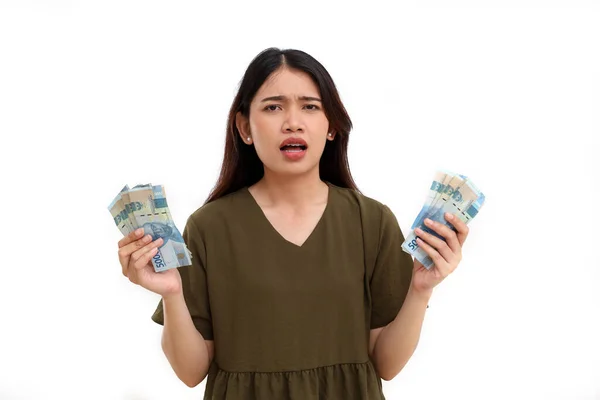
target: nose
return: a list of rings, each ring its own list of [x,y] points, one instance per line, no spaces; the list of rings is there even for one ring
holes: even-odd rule
[[[301,117],[301,113],[293,109],[287,110],[285,121],[282,129],[286,132],[294,132],[298,131],[302,132],[304,127]]]

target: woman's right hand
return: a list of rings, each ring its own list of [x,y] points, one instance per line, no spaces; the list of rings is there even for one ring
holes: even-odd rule
[[[151,259],[156,253],[157,249],[164,241],[160,238],[152,242],[150,234],[142,237],[144,230],[139,228],[121,239],[118,243],[118,255],[122,270],[124,276],[128,278],[132,283],[137,284],[147,289],[164,297],[170,295],[179,293],[182,289],[181,277],[177,268],[174,268],[160,272],[155,272]]]

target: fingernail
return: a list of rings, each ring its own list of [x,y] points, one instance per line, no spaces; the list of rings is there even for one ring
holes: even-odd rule
[[[141,235],[144,231],[142,228],[140,228],[136,230],[136,234],[137,236]]]
[[[423,232],[424,231],[419,228],[416,228],[415,231],[417,234],[422,234]]]
[[[430,225],[432,224],[432,220],[428,218],[425,219],[425,224]]]
[[[447,218],[450,220],[452,220],[454,217],[455,216],[449,213],[446,213]]]

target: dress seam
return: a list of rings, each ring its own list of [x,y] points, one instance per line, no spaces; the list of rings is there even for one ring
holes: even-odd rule
[[[229,371],[222,368],[217,364],[219,370],[228,374],[284,374],[291,373],[308,372],[323,369],[341,366],[354,366],[361,365],[359,366],[368,365],[371,361],[369,360],[367,361],[350,363],[352,362],[334,364],[298,370],[278,371],[236,371]]]

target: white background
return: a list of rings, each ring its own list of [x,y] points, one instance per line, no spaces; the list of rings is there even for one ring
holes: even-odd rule
[[[583,400],[600,399],[599,217],[597,213],[600,177],[600,7],[593,1],[408,1],[392,6],[375,1],[354,5],[347,2],[209,2],[0,0],[0,111],[2,200],[2,273],[0,277],[0,399],[201,399],[205,383],[191,390],[176,378],[160,349],[161,327],[149,320],[159,297],[131,283],[121,275],[116,244],[121,237],[106,207],[124,184],[152,183],[165,185],[172,214],[181,230],[188,216],[203,202],[216,180],[222,157],[227,113],[245,69],[255,54],[270,46],[302,49],[317,58],[330,71],[353,121],[349,153],[352,172],[362,192],[390,206],[406,233],[423,201],[436,168],[444,168],[470,176],[487,196],[487,203],[472,224],[461,265],[434,293],[417,351],[400,375],[383,385],[388,399],[464,399]]]

